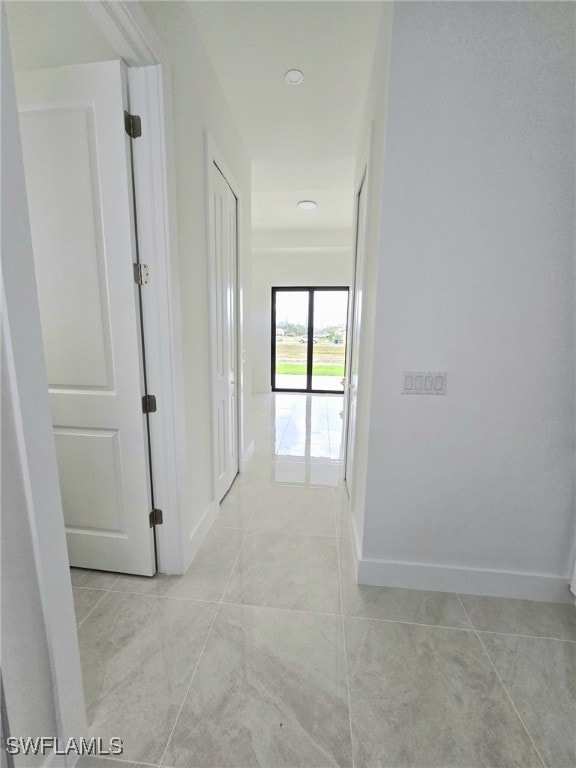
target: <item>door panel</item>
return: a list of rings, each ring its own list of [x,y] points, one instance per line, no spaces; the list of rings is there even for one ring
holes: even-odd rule
[[[344,392],[346,337],[348,302],[348,291],[336,290],[315,290],[314,295],[313,361],[312,376],[312,391]]]
[[[307,373],[308,361],[309,290],[289,290],[273,289],[272,299],[273,313],[273,331],[274,345],[272,367],[272,390],[297,390],[306,391],[308,386],[308,377]]]
[[[126,68],[118,61],[21,73],[17,82],[27,189],[42,328],[70,562],[73,566],[148,575],[155,573],[153,533],[149,526],[150,492],[146,426],[141,407],[142,371],[138,298],[133,278],[133,264],[136,260],[128,137],[124,130],[124,110],[127,104]]]
[[[237,201],[226,180],[216,165],[212,164],[212,177],[211,182],[212,194],[210,219],[213,227],[211,253],[212,358],[213,412],[213,450],[215,493],[217,501],[221,500],[229,489],[239,469],[238,439],[237,380]]]
[[[346,415],[346,451],[345,480],[349,496],[352,496],[354,479],[354,460],[356,441],[357,400],[359,365],[359,352],[362,316],[363,283],[364,271],[366,224],[366,176],[364,176],[357,197],[357,228],[353,296],[350,314],[351,318],[349,360],[348,393]]]
[[[60,108],[43,105],[36,109],[28,109],[21,114],[21,130],[25,157],[29,207],[32,215],[35,261],[49,387],[74,387],[109,388],[114,386],[111,359],[108,301],[105,289],[105,266],[102,237],[102,222],[98,201],[100,194],[97,175],[92,172],[97,165],[97,149],[95,143],[95,116],[93,107]],[[48,179],[58,180],[64,173],[70,174],[67,183],[57,184],[57,194],[47,194]],[[58,250],[58,259],[48,257],[56,241]],[[82,317],[82,322],[70,324],[70,318]],[[69,290],[72,283],[77,290]]]

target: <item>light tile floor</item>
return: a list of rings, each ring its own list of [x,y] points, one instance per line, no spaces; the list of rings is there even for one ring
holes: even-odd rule
[[[576,756],[576,610],[572,606],[356,585],[341,478],[341,396],[274,395],[256,398],[254,458],[223,501],[219,516],[186,576],[146,579],[72,569],[88,714],[94,736],[122,736],[126,750],[121,760],[81,758],[78,768],[120,768],[127,765],[184,768],[327,768],[334,765],[360,768],[575,768]]]

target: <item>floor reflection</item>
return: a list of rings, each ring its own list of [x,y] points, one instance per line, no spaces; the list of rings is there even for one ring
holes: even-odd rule
[[[337,487],[342,475],[343,442],[343,395],[276,393],[255,397],[255,444],[257,457],[272,460],[272,479],[279,484],[309,485],[325,487]]]

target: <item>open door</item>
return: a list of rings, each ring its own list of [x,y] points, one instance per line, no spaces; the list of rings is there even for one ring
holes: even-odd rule
[[[212,415],[214,479],[216,501],[220,502],[229,489],[239,470],[238,403],[237,304],[237,200],[228,182],[216,164],[212,162],[210,166],[210,229],[211,233],[210,256],[211,317]]]
[[[354,477],[354,462],[356,438],[356,422],[360,339],[362,315],[362,293],[364,270],[366,229],[367,194],[365,173],[359,188],[357,196],[356,225],[356,243],[354,265],[354,282],[352,300],[350,309],[351,325],[349,356],[349,365],[347,399],[345,428],[346,432],[345,461],[345,482],[349,496],[352,496]]]
[[[153,528],[150,523],[151,495],[147,423],[143,414],[144,376],[139,297],[133,270],[137,261],[129,138],[125,130],[125,111],[128,107],[127,74],[122,62],[108,62],[19,73],[17,84],[27,192],[47,372],[70,565],[151,576],[156,572]]]

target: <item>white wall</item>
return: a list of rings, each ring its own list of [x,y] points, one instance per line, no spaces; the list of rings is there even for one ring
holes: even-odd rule
[[[400,3],[394,10],[382,206],[382,242],[380,248],[366,496],[360,581],[556,600],[569,599],[567,586],[574,529],[574,259],[575,103],[574,4],[555,3],[436,3]],[[448,383],[445,397],[400,396],[401,378],[404,370],[447,370]]]
[[[250,207],[251,173],[249,159],[194,23],[189,3],[145,2],[142,6],[165,46],[172,70],[174,121],[174,155],[171,159],[175,169],[179,264],[181,298],[184,390],[186,406],[185,419],[186,444],[183,448],[186,468],[182,496],[189,503],[184,513],[188,549],[187,560],[191,557],[197,544],[194,533],[215,511],[212,491],[209,350],[207,247],[205,168],[205,131],[209,132],[240,187],[240,203],[239,218],[242,235],[239,257],[243,276],[242,292],[244,305],[248,306],[250,287]],[[244,390],[251,394],[250,346],[247,333],[244,343],[246,363],[244,367]],[[247,448],[252,438],[246,434],[243,449]],[[246,397],[245,408],[249,417],[250,397]]]
[[[9,27],[12,45],[13,66],[16,71],[118,59],[118,54],[106,40],[91,16],[86,4],[82,2],[34,0],[24,2],[13,0],[6,3]]]
[[[271,288],[286,286],[349,286],[351,281],[352,267],[352,254],[350,246],[320,248],[265,248],[252,250],[252,301],[251,310],[253,361],[252,366],[253,393],[265,393],[271,391]]]

